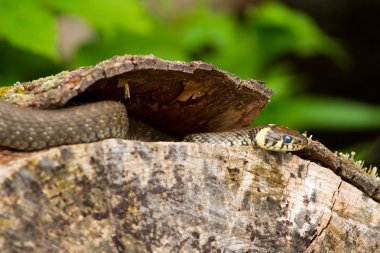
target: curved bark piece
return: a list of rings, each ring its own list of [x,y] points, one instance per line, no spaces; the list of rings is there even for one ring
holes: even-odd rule
[[[0,168],[0,217],[0,252],[213,252],[377,252],[380,248],[380,205],[349,184],[343,181],[330,170],[292,155],[245,148],[229,148],[211,144],[173,143],[151,143],[110,139],[95,143],[61,147],[35,153],[30,157],[21,157]]]
[[[83,67],[73,71],[65,71],[55,75],[28,82],[16,84],[5,96],[8,101],[23,106],[46,108],[62,107],[69,102],[82,102],[98,100],[117,100],[126,101],[129,115],[139,118],[165,132],[180,138],[189,133],[211,131],[220,131],[247,126],[261,111],[269,101],[273,94],[271,90],[261,82],[254,80],[242,80],[234,75],[203,62],[190,62],[166,61],[151,55],[146,56],[138,55],[126,55],[124,56],[117,56],[93,66]]]
[[[253,148],[225,147],[207,144],[142,142],[111,139],[95,143],[64,146],[38,152],[18,152],[0,149],[0,252],[263,252],[377,252],[380,247],[380,194],[379,181],[358,170],[352,160],[340,158],[315,140],[305,149],[296,154],[305,159],[289,154],[273,153]],[[184,135],[195,132],[225,131],[245,126],[257,116],[274,93],[262,83],[254,80],[242,80],[209,64],[198,62],[189,63],[165,61],[155,56],[118,56],[95,65],[16,85],[6,93],[5,98],[10,102],[23,106],[52,108],[107,99],[123,101],[127,105],[129,114],[145,122],[131,121],[131,138],[149,141],[180,140]],[[166,133],[155,132],[146,122]]]

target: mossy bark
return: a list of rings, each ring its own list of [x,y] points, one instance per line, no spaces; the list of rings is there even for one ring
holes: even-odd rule
[[[118,100],[126,104],[130,115],[144,121],[132,121],[131,138],[152,142],[110,139],[94,143],[63,146],[37,152],[18,152],[0,149],[0,252],[315,252],[376,252],[380,250],[380,206],[379,181],[358,170],[353,161],[340,158],[317,141],[312,141],[308,147],[295,155],[270,152],[251,147],[225,147],[216,145],[175,142],[156,142],[181,140],[184,135],[195,132],[220,131],[243,127],[256,118],[274,93],[262,83],[254,80],[242,80],[209,64],[198,62],[185,63],[165,61],[153,56],[119,56],[95,65],[16,85],[3,96],[10,102],[22,106],[53,108],[106,99]],[[155,126],[163,135],[145,123]]]

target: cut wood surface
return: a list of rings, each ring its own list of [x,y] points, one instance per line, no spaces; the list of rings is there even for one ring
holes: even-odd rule
[[[176,62],[161,60],[155,56],[115,56],[99,64],[16,85],[8,90],[4,97],[7,101],[24,107],[55,108],[108,99],[120,101],[126,105],[130,115],[138,119],[131,122],[131,140],[110,139],[94,143],[58,147],[36,152],[20,152],[0,149],[0,252],[380,252],[380,180],[360,171],[352,160],[341,158],[317,141],[311,141],[309,146],[295,155],[271,152],[252,147],[248,148],[178,142],[187,134],[197,132],[223,131],[244,127],[257,117],[274,93],[261,82],[254,80],[244,80],[208,64],[200,62]]]
[[[188,143],[152,143],[111,139],[95,143],[61,147],[35,153],[31,157],[16,159],[5,168],[1,168],[1,198],[0,207],[2,219],[0,228],[2,252],[114,252],[332,252],[376,252],[379,248],[380,206],[353,186],[343,181],[330,170],[292,155],[242,148],[230,148],[208,144],[201,145]]]

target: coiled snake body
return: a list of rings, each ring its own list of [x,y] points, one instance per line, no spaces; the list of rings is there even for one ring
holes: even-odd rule
[[[68,108],[52,110],[45,110],[25,108],[21,108],[0,100],[0,146],[18,150],[37,150],[60,145],[92,142],[108,138],[126,138],[128,133],[128,122],[127,110],[123,104],[113,101],[102,101]],[[231,146],[246,145],[256,145],[265,149],[282,152],[299,150],[306,146],[308,142],[307,138],[296,131],[283,127],[272,125],[268,125],[249,128],[245,128],[226,132],[193,134],[186,136],[184,140],[191,142],[204,142]]]
[[[123,104],[113,101],[105,101],[86,104],[78,106],[54,110],[43,110],[27,108],[20,108],[14,105],[0,101],[0,146],[20,150],[38,150],[46,148],[65,144],[86,143],[108,138],[127,138],[128,123],[127,110]]]

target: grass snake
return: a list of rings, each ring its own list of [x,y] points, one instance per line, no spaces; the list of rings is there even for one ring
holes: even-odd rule
[[[61,109],[46,110],[27,108],[22,108],[0,100],[0,146],[17,150],[23,150],[27,151],[40,150],[45,148],[68,144],[87,143],[109,138],[127,138],[129,122],[126,107],[121,103],[114,101],[104,101],[92,103]],[[308,144],[308,139],[298,132],[287,128],[274,125],[267,125],[215,133],[208,133],[192,134],[185,137],[184,141],[203,143],[211,143],[232,146],[251,145],[255,145],[268,150],[283,152],[300,150]]]

